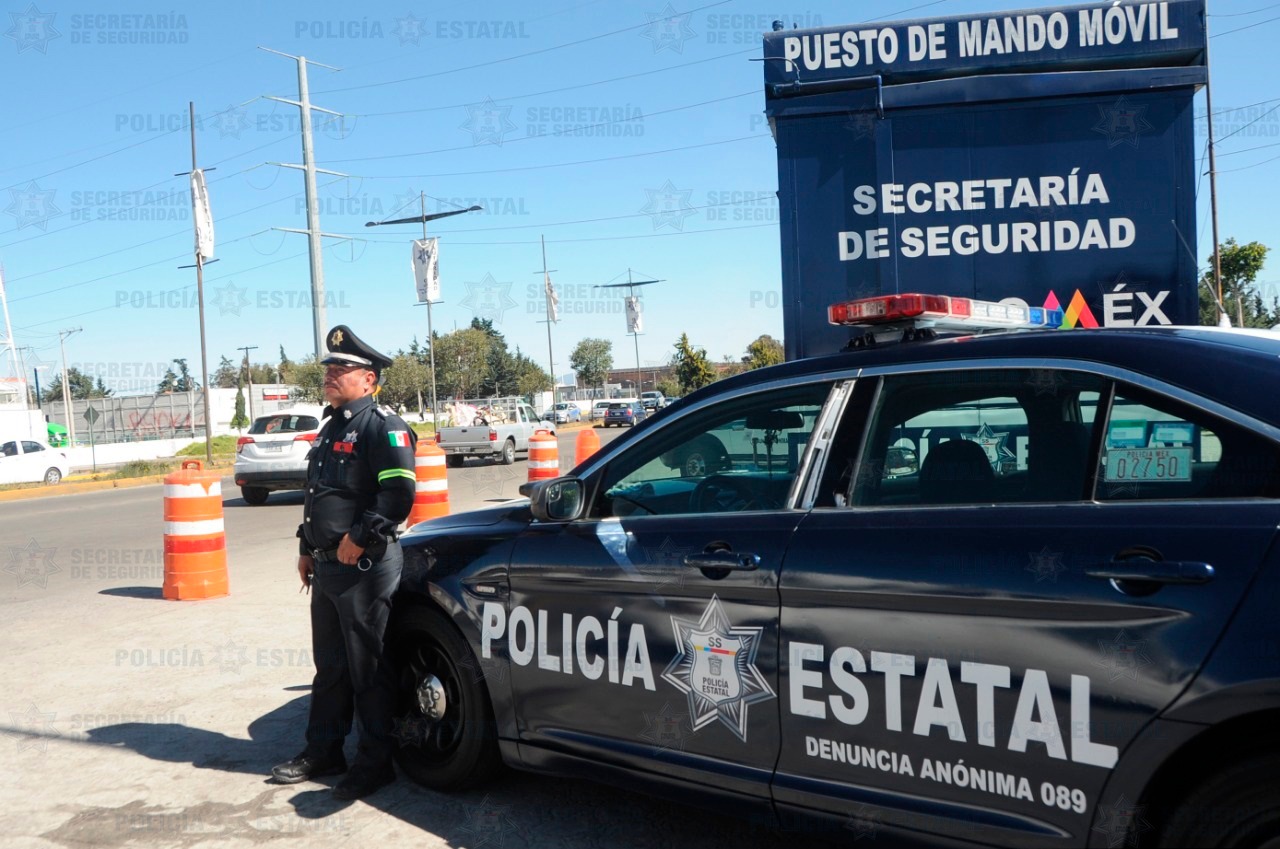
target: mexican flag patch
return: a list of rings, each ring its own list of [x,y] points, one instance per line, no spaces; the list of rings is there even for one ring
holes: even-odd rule
[[[389,431],[388,436],[391,446],[396,447],[409,447],[409,439],[407,431]]]

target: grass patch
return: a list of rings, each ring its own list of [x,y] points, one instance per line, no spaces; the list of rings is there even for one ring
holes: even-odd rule
[[[236,442],[238,437],[229,435],[219,435],[212,438],[211,443],[212,453],[216,455],[221,454],[234,454],[236,450]],[[204,457],[205,453],[205,441],[201,439],[178,451],[176,456]]]

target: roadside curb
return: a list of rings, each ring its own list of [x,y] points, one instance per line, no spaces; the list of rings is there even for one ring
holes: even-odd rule
[[[46,486],[0,492],[0,502],[5,502],[54,497],[94,491],[129,488],[162,483],[168,473],[134,478],[117,479],[71,483],[64,483],[53,486]],[[222,471],[217,468],[210,471]]]

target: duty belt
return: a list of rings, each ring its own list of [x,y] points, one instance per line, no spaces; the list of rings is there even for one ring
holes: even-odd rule
[[[376,561],[368,555],[371,550],[375,551],[379,560],[385,552],[386,545],[396,541],[398,537],[394,535],[388,535],[386,542],[373,545],[366,549],[355,565],[361,571],[369,571]],[[334,548],[329,550],[311,549],[310,554],[316,561],[341,562],[338,557],[338,549]]]

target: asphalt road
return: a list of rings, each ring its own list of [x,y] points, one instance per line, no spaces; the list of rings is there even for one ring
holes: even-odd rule
[[[300,515],[301,494],[276,494],[263,507],[246,506],[228,480],[223,490],[231,596],[203,601],[163,601],[162,488],[150,486],[9,503],[0,506],[0,549],[6,568],[0,576],[0,639],[5,679],[0,709],[0,841],[6,847],[230,847],[278,845],[493,847],[781,847],[796,841],[704,810],[680,807],[585,781],[539,778],[513,772],[485,789],[454,796],[426,791],[403,778],[364,802],[336,804],[320,784],[282,786],[265,781],[270,767],[300,751],[312,668],[306,596],[298,593],[293,532]],[[525,462],[501,468],[473,460],[448,474],[454,511],[513,495],[526,473]],[[572,465],[572,442],[561,439],[563,465]]]

